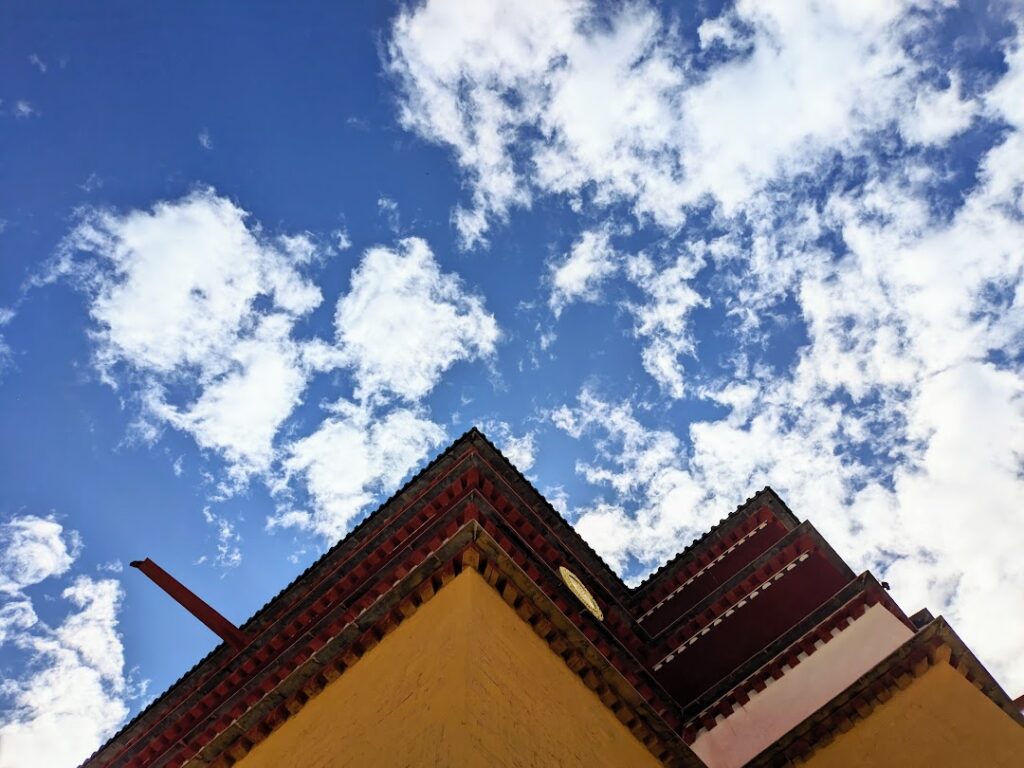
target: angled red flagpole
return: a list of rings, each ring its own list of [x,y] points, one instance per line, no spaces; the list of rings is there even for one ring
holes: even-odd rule
[[[240,650],[248,644],[248,636],[237,627],[149,558],[141,561],[132,561],[130,565],[138,569],[210,629],[236,650]]]

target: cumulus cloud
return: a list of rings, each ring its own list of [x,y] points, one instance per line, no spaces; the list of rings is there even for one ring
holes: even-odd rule
[[[269,236],[233,202],[206,188],[181,199],[126,213],[91,208],[80,211],[78,223],[65,239],[47,280],[68,278],[88,296],[97,371],[111,386],[129,391],[141,408],[140,434],[155,440],[166,425],[181,431],[226,463],[227,475],[217,492],[233,493],[256,476],[287,497],[291,480],[306,482],[314,512],[278,515],[276,524],[292,523],[336,537],[365,504],[392,486],[444,436],[419,404],[454,363],[493,356],[499,336],[497,323],[479,298],[453,273],[443,272],[427,242],[415,237],[368,249],[352,271],[349,289],[336,304],[334,341],[298,333],[298,324],[322,302],[321,290],[309,275],[323,251],[309,234]],[[352,375],[354,402],[343,401],[328,410],[331,415],[302,438],[299,426],[284,430],[315,374],[340,370]],[[242,557],[233,523],[206,510],[207,520],[217,531],[217,566],[234,567]],[[339,248],[349,246],[347,233],[339,229],[333,236]],[[343,459],[329,452],[344,446]]]
[[[443,372],[459,360],[471,360],[493,354],[499,335],[498,326],[493,316],[485,310],[482,299],[466,290],[456,275],[442,272],[428,244],[418,237],[400,240],[396,248],[376,247],[368,250],[359,266],[352,272],[350,292],[339,300],[335,319],[338,343],[344,363],[352,367],[359,398],[366,398],[376,393],[397,395],[409,401],[418,401],[433,388]]]
[[[210,190],[200,190],[178,201],[158,203],[151,211],[84,210],[77,226],[65,240],[53,276],[68,276],[89,294],[98,369],[111,384],[118,385],[122,371],[136,386],[150,417],[191,434],[201,446],[221,453],[231,464],[235,481],[267,470],[273,457],[273,436],[298,403],[308,375],[292,332],[295,322],[321,303],[321,291],[299,271],[313,260],[317,250],[306,235],[271,238],[247,221],[247,212]]]
[[[281,425],[299,402],[308,379],[308,371],[302,363],[299,345],[290,338],[290,319],[282,316],[261,319],[249,337],[239,339],[225,355],[232,365],[222,375],[210,381],[198,398],[186,408],[173,407],[157,396],[150,403],[151,411],[170,424],[193,435],[200,446],[217,450],[237,469],[267,471],[275,456],[274,439]]]
[[[286,473],[303,477],[313,506],[312,512],[285,505],[268,522],[269,527],[294,526],[312,530],[328,538],[336,538],[346,531],[358,514],[376,497],[384,491],[395,488],[412,466],[422,461],[445,440],[445,432],[418,408],[394,407],[381,414],[366,405],[341,400],[328,408],[329,415],[313,433],[290,444],[288,457],[284,461]]]
[[[29,672],[21,677],[7,680],[0,688],[0,695],[5,701],[4,714],[0,716],[0,739],[4,747],[0,755],[0,767],[9,768],[37,764],[71,767],[78,764],[93,751],[122,723],[128,712],[124,697],[129,693],[124,671],[123,647],[116,629],[121,592],[118,582],[81,576],[61,594],[75,609],[54,629],[36,624],[30,632],[24,630],[14,637],[14,643],[29,655]]]
[[[339,536],[373,500],[391,488],[444,441],[445,431],[430,419],[420,402],[433,390],[446,370],[457,362],[493,356],[499,336],[498,325],[480,297],[468,291],[456,275],[442,272],[428,244],[420,238],[405,238],[393,248],[378,246],[367,250],[351,275],[349,292],[339,298],[335,315],[336,345],[313,344],[305,354],[321,368],[340,366],[350,369],[355,386],[354,401],[340,400],[327,407],[328,415],[311,434],[286,444],[283,465],[286,479],[302,478],[313,508],[310,512],[285,503],[269,523],[269,527],[293,526],[314,531],[329,538]]]
[[[25,588],[51,577],[64,574],[71,566],[81,547],[80,536],[74,531],[65,532],[62,525],[53,518],[30,515],[22,515],[0,524],[0,593],[14,594]]]
[[[133,687],[125,674],[123,647],[116,627],[122,593],[118,581],[78,576],[60,593],[71,611],[54,627],[40,621],[29,598],[17,590],[68,572],[79,548],[77,535],[50,519],[27,515],[6,522],[0,544],[0,558],[4,571],[5,594],[0,597],[0,642],[14,649],[26,659],[22,674],[6,678],[0,686],[0,766],[7,768],[29,765],[76,766],[121,724],[129,711],[125,700],[133,695]]]
[[[21,597],[0,604],[0,646],[19,635],[20,631],[30,628],[38,622],[38,618],[29,599]]]

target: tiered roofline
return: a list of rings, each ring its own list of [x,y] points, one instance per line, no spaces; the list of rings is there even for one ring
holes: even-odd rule
[[[222,643],[95,753],[85,765],[125,768],[180,765],[231,766],[400,625],[464,569],[474,569],[664,765],[701,766],[690,747],[773,680],[782,677],[831,641],[834,635],[876,605],[884,608],[909,637],[916,628],[869,573],[857,577],[809,523],[801,523],[769,487],[759,492],[634,589],[629,587],[477,429],[466,433],[240,627],[247,644],[238,651]],[[590,613],[558,573],[562,566],[574,573],[598,603],[602,617]]]

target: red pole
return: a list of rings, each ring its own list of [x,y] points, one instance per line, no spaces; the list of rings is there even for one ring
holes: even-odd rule
[[[248,644],[248,637],[242,631],[149,558],[142,561],[132,561],[130,565],[138,569],[205,625],[236,650],[240,650]]]

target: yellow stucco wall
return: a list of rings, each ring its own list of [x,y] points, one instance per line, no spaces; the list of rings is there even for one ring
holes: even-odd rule
[[[649,768],[661,765],[475,571],[466,571],[453,581],[237,764],[243,768],[320,768],[434,766],[449,768],[556,766]]]
[[[890,766],[932,768],[978,766],[989,768],[1021,768],[1024,764],[1024,729],[1013,720],[948,664],[939,663],[914,680],[906,689],[896,691],[890,700],[880,705],[865,719],[856,721],[852,729],[812,755],[807,764],[810,768],[875,768]]]

